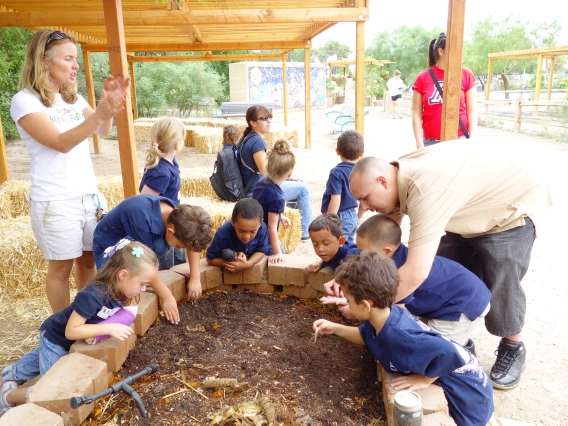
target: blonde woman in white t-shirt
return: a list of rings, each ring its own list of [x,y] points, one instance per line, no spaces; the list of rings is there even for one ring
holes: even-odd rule
[[[104,200],[98,196],[94,172],[89,153],[88,136],[94,133],[105,137],[110,132],[113,117],[123,110],[130,79],[108,77],[104,83],[100,100],[95,112],[77,92],[77,50],[74,38],[59,31],[41,30],[34,35],[28,45],[20,80],[22,90],[13,97],[11,105],[11,115],[31,157],[30,170],[31,180],[30,195],[30,214],[33,232],[48,264],[46,293],[53,312],[58,312],[70,304],[69,277],[74,264],[76,289],[81,289],[89,282],[96,272],[92,249],[93,232],[97,222],[97,207],[104,207]]]

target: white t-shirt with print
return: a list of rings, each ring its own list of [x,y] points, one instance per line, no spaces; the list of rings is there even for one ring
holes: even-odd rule
[[[27,149],[31,159],[30,170],[31,179],[30,200],[37,201],[64,200],[87,194],[92,194],[97,192],[95,175],[89,152],[88,138],[67,153],[61,153],[38,142],[34,139],[18,124],[18,120],[28,114],[41,112],[46,114],[49,118],[62,133],[74,128],[85,120],[83,110],[90,105],[79,95],[75,104],[69,104],[64,101],[59,93],[55,95],[55,104],[49,108],[43,105],[37,96],[25,89],[16,94],[12,99],[11,106],[11,116]]]

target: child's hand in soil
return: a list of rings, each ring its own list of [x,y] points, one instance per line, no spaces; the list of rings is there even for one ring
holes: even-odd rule
[[[285,216],[282,215],[280,220],[284,228],[285,229],[289,229],[291,225],[291,220]]]
[[[321,319],[319,319],[314,322],[313,327],[314,331],[318,334],[320,335],[327,334],[334,334],[337,324],[327,320]]]
[[[339,285],[339,284],[336,283],[335,279],[332,280],[324,284],[324,289],[326,293],[330,296],[339,297],[344,297],[343,293]]]
[[[199,278],[195,279],[190,279],[187,285],[187,300],[193,302],[197,301],[201,296],[202,292],[202,288],[201,283]],[[178,319],[175,323],[179,322],[179,311],[177,315]],[[177,310],[177,305],[176,307],[176,312]]]
[[[249,264],[245,254],[241,252],[237,254],[237,256],[234,261],[230,262],[226,262],[224,263],[224,267],[227,271],[232,272],[238,272],[247,269],[249,266]]]
[[[431,378],[426,376],[422,376],[417,374],[411,374],[413,375],[403,376],[397,377],[392,380],[392,385],[395,390],[416,390],[428,388],[430,384],[434,382],[438,377]]]
[[[126,325],[114,323],[115,324],[107,324],[107,332],[105,333],[121,341],[125,341],[128,337],[134,333],[133,329]]]
[[[162,309],[167,320],[174,324],[179,324],[179,312],[176,300],[173,295],[172,295],[167,298],[162,300]],[[188,286],[188,300],[189,298],[189,286],[191,284],[191,280]]]
[[[282,253],[277,253],[279,254],[275,254],[269,257],[269,262],[272,263],[281,263],[284,259],[284,254]]]

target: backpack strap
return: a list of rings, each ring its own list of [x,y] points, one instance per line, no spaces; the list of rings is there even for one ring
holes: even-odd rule
[[[253,136],[251,133],[242,139],[233,147],[233,151],[239,153],[236,155],[240,156],[241,163],[248,169],[252,172],[252,174],[247,183],[244,190],[246,195],[254,177],[258,173],[258,169],[255,162],[254,168],[249,167],[245,162],[242,157],[241,153],[247,141]]]
[[[443,91],[440,84],[435,75],[432,68],[429,68],[428,70],[433,81],[439,93],[443,100]],[[461,118],[458,117],[460,127],[465,136],[469,139],[469,133],[466,128],[461,119]]]

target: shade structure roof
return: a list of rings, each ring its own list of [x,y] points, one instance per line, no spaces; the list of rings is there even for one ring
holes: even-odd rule
[[[358,22],[368,20],[367,2],[360,0],[198,0],[122,0],[122,9],[126,47],[129,52],[144,51],[214,51],[237,50],[279,50],[286,52],[293,49],[310,47],[312,38],[338,22]],[[45,28],[57,29],[72,34],[88,51],[107,51],[107,40],[103,0],[0,0],[0,27],[15,26],[37,30]]]

